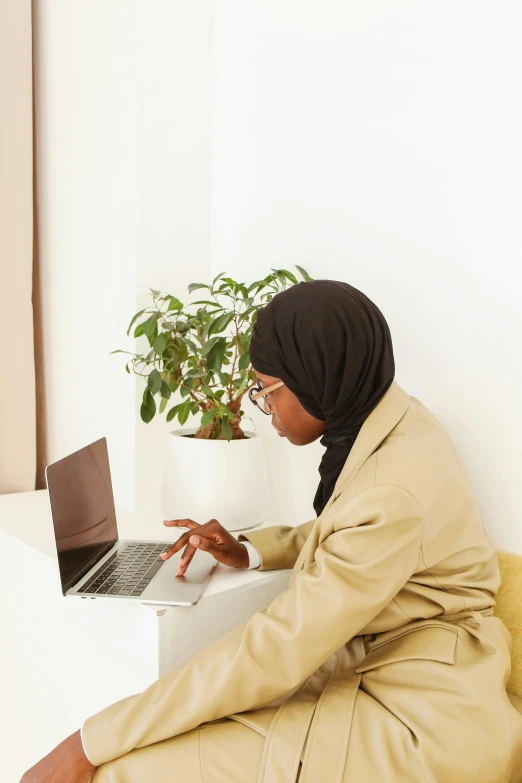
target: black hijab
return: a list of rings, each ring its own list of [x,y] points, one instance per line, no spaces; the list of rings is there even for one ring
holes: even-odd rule
[[[332,280],[312,280],[300,282],[275,295],[270,303],[258,310],[250,345],[250,359],[255,370],[270,376],[281,378],[311,416],[326,422],[326,428],[320,442],[326,449],[319,466],[320,481],[313,503],[316,514],[320,515],[330,496],[362,424],[384,395],[394,380],[395,368],[390,330],[380,310],[365,294],[345,282]]]

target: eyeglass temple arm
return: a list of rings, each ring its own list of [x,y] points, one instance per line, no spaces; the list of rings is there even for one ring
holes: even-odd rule
[[[256,399],[260,397],[265,395],[274,389],[280,387],[278,386],[284,385],[284,381],[282,381],[277,382],[277,383],[265,388],[263,388],[261,392],[253,393],[251,396],[252,399]],[[251,388],[255,388],[257,387],[253,387]]]

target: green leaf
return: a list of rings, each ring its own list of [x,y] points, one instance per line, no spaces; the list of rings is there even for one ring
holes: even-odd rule
[[[284,285],[282,286],[286,286],[286,279],[281,270],[279,270],[272,268],[273,269],[277,279]]]
[[[230,374],[225,372],[219,371],[218,374],[220,381],[220,382],[222,386],[226,386],[229,384],[230,380]]]
[[[129,361],[126,365],[126,370],[128,374],[132,374],[131,373],[129,369]]]
[[[168,399],[164,398],[162,398],[159,407],[159,413],[163,413],[168,403]]]
[[[144,334],[143,329],[143,324],[139,324],[134,331],[134,337],[136,338],[143,335]]]
[[[172,407],[169,411],[166,418],[166,421],[169,422],[174,418],[178,411],[181,406],[181,403]]]
[[[216,281],[220,278],[226,273],[224,272],[222,272],[215,277],[213,281],[213,285],[215,285]]]
[[[225,338],[217,338],[217,342],[214,344],[207,357],[207,368],[211,370],[219,371],[222,365],[226,346],[226,342]]]
[[[202,383],[200,389],[207,397],[212,398],[214,397],[214,393],[206,384]]]
[[[224,407],[225,413],[229,420],[233,422],[235,420],[235,416],[233,412],[229,407],[229,406],[225,404]]]
[[[204,356],[208,354],[217,342],[223,339],[222,337],[216,336],[206,341],[203,345],[201,349],[201,355]]]
[[[165,380],[162,380],[162,383],[160,391],[161,391],[161,396],[166,400],[170,399],[172,392],[168,384]]]
[[[295,284],[297,284],[297,279],[294,274],[284,269],[279,270],[289,279]]]
[[[147,308],[144,308],[144,309],[138,312],[132,319],[129,325],[127,332],[127,336],[129,336],[130,332],[131,329],[136,320],[145,312]]]
[[[248,349],[240,358],[238,363],[238,367],[239,371],[241,371],[248,368],[250,363],[250,354]]]
[[[222,332],[234,318],[234,312],[222,314],[213,319],[208,330],[207,335],[209,336],[217,332]]]
[[[246,374],[241,384],[237,390],[237,394],[236,399],[238,398],[246,387],[249,379],[248,374]]]
[[[190,409],[192,414],[195,415],[199,412],[200,408],[199,402],[195,401],[192,401],[190,405]]]
[[[208,290],[209,286],[207,284],[197,283],[193,283],[189,285],[188,289],[189,293],[191,293],[196,290],[200,288],[207,288]]]
[[[155,415],[156,411],[156,404],[152,395],[149,388],[146,388],[144,393],[143,400],[140,410],[140,414],[142,419],[145,423],[149,423]]]
[[[153,369],[148,378],[148,387],[153,395],[160,391],[163,381],[161,375],[157,369]]]
[[[232,436],[232,429],[228,419],[224,418],[221,420],[223,434],[228,441],[230,441]]]
[[[214,407],[213,409],[207,410],[203,415],[201,421],[201,426],[204,427],[208,425],[212,422],[214,418],[216,413],[216,409]]]
[[[161,292],[157,290],[155,290],[151,288],[149,288],[153,296],[160,296]]]
[[[157,325],[157,321],[161,313],[153,313],[143,324],[143,332],[147,337],[151,338],[155,331]]]
[[[164,334],[159,334],[154,341],[153,346],[155,352],[161,357],[166,349],[167,342],[166,338]]]
[[[167,312],[175,310],[180,310],[184,307],[181,301],[175,297],[171,296],[169,300],[169,304],[167,310]]]
[[[295,264],[294,265],[298,270],[301,274],[305,281],[306,280],[312,280],[312,279],[309,275],[304,268],[301,267]]]
[[[261,288],[266,284],[266,281],[262,280],[258,281],[256,281],[250,285],[247,289],[248,294],[252,289],[257,287],[258,290],[255,292],[255,296]]]
[[[190,413],[190,400],[186,400],[181,406],[178,413],[178,419],[181,425],[184,425],[188,418]]]
[[[193,341],[186,337],[183,338],[183,340],[186,345],[187,346],[191,349],[193,353],[197,353],[199,350],[199,348]]]

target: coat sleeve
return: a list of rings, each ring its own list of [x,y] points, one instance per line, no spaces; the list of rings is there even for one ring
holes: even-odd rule
[[[284,525],[272,526],[239,534],[238,541],[248,541],[254,545],[260,556],[261,562],[257,570],[292,569],[306,540],[311,531],[316,518],[297,526],[290,526]]]
[[[278,595],[266,609],[254,613],[247,622],[201,650],[187,663],[176,668],[153,683],[144,692],[124,698],[85,720],[81,733],[87,758],[97,766],[140,748],[186,732],[203,723],[235,713],[265,706],[300,684],[341,646],[355,635],[388,604],[415,571],[422,541],[423,517],[417,501],[403,489],[390,485],[369,487],[336,509],[335,528],[316,548],[313,562],[297,573],[287,589]]]

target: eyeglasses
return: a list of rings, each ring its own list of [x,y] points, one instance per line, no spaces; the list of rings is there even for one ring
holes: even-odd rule
[[[273,390],[285,384],[282,380],[264,389],[259,383],[249,389],[248,396],[252,403],[257,406],[261,411],[267,415],[271,415],[271,410],[270,403],[266,396]],[[257,401],[258,398],[263,398],[263,405],[259,405]],[[269,410],[267,411],[264,406],[265,401],[268,404]]]

